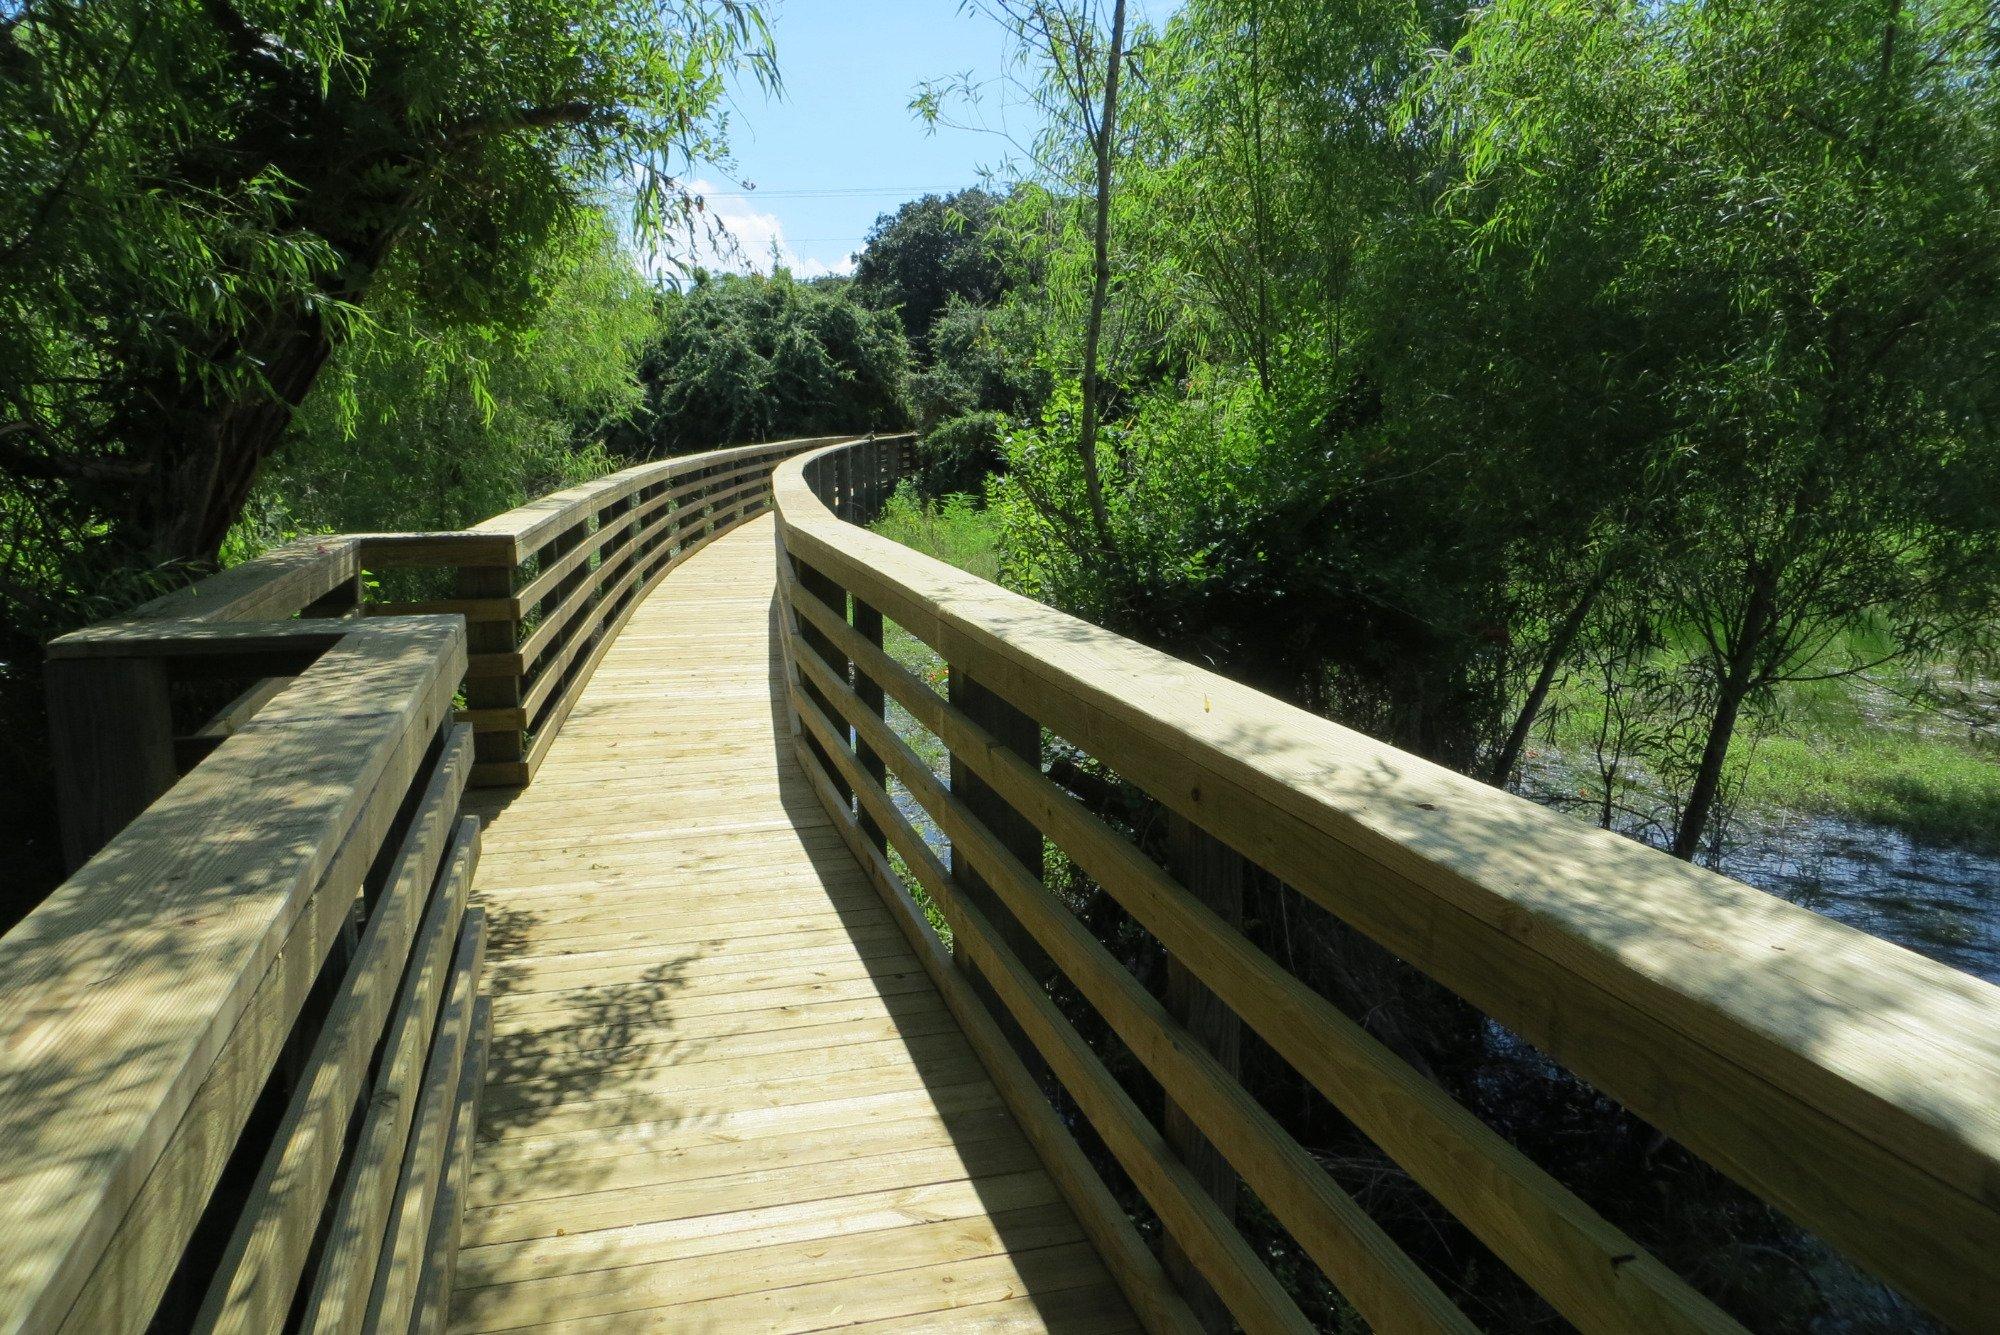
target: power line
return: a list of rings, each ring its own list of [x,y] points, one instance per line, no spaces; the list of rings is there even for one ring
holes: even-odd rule
[[[906,197],[925,194],[946,194],[957,193],[953,188],[909,187],[883,187],[845,188],[726,191],[699,191],[703,197],[754,199],[767,198],[799,198],[884,197]]]

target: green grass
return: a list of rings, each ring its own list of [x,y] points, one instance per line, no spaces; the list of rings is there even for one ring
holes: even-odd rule
[[[1924,669],[1894,663],[1851,677],[1779,687],[1779,712],[1766,733],[1754,738],[1740,733],[1730,760],[1742,780],[1742,814],[1823,817],[1892,827],[1921,842],[2000,852],[2000,743],[1928,702]],[[1604,707],[1591,682],[1577,680],[1562,689],[1554,742],[1570,761],[1589,770],[1592,744]],[[1831,661],[1866,661],[1886,648],[1863,631],[1835,649]]]
[[[1747,794],[1752,803],[1896,827],[1919,841],[2000,850],[2000,756],[1990,750],[1934,737],[1866,730],[1770,737],[1759,744],[1749,763]]]
[[[956,493],[936,502],[922,500],[906,485],[897,491],[871,528],[878,533],[984,579],[997,581],[1000,567],[1000,540],[997,520],[972,496]]]

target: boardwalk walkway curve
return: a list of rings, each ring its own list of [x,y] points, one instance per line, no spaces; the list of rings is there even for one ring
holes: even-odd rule
[[[1314,1268],[1376,1330],[1471,1330],[1446,1275],[1430,1274],[1237,1079],[1246,1032],[1284,1062],[1566,1320],[1584,1331],[1740,1330],[1730,1316],[1259,947],[1241,912],[1253,873],[1378,941],[1956,1327],[1980,1329],[2000,1307],[2000,989],[1464,778],[937,563],[865,530],[910,461],[907,437],[752,445],[627,469],[458,532],[316,537],[52,643],[48,695],[72,877],[0,945],[0,1331],[232,1330],[1308,1330],[1314,1323],[1239,1226],[1248,1193],[1289,1240],[1286,1269]],[[1165,982],[1142,982],[1048,883],[1055,858],[1161,950]],[[1138,845],[1099,800],[1116,786],[1162,836]],[[943,671],[918,673],[883,650],[891,627],[926,645]]]

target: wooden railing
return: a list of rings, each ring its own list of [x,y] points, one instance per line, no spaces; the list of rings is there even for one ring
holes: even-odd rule
[[[95,1332],[167,1327],[261,1332],[281,1328],[296,1302],[313,1330],[433,1328],[444,1306],[483,1063],[487,1008],[477,993],[484,926],[465,903],[478,851],[478,822],[458,816],[473,751],[469,730],[452,722],[452,699],[465,667],[464,628],[456,618],[419,617],[398,621],[245,623],[246,629],[87,635],[69,647],[81,665],[118,664],[117,643],[157,661],[296,673],[0,942],[0,1329]]]
[[[464,617],[469,649],[459,717],[472,728],[475,756],[469,781],[476,786],[518,786],[529,781],[607,647],[643,595],[696,549],[768,506],[771,468],[779,461],[837,437],[739,447],[638,466],[559,492],[461,531],[327,535],[296,542],[49,645],[47,674],[52,740],[66,855],[76,868],[269,700],[325,647],[310,629],[334,618],[435,615]],[[378,581],[429,584],[424,597],[381,601]]]
[[[628,469],[456,533],[335,535],[294,544],[50,645],[47,677],[67,850],[78,871],[0,941],[0,1332],[195,1330],[438,1330],[449,1292],[489,1022],[480,982],[484,925],[467,903],[479,849],[478,821],[460,814],[469,783],[525,783],[637,600],[694,550],[766,507],[772,466],[819,441],[750,446]],[[375,578],[432,583],[437,596],[385,604],[372,595]]]
[[[1310,1327],[1219,1203],[1234,1172],[1360,1313],[1379,1330],[1469,1329],[1446,1295],[1240,1085],[1231,1065],[1235,1027],[1246,1026],[1565,1317],[1586,1331],[1728,1330],[1734,1321],[1252,942],[1232,920],[1247,866],[1260,868],[1473,1004],[1957,1327],[1990,1330],[2000,1312],[2000,989],[1712,874],[1510,796],[998,588],[845,522],[873,513],[852,479],[876,474],[886,447],[869,442],[819,451],[778,469],[776,488],[798,750],[845,839],[877,881],[1093,1237],[1152,1328],[1186,1327],[1189,1311],[1161,1299],[1157,1263],[1027,1073],[1040,1068],[1059,1083],[1163,1224],[1166,1266],[1199,1309],[1216,1299],[1250,1331]],[[1045,838],[1159,943],[1171,961],[1165,1002],[1143,987],[1043,883]],[[1155,861],[1044,772],[1044,732],[1157,801],[1169,820],[1170,867]],[[1160,1121],[1141,1109],[1053,1001],[1046,983],[1059,970],[1165,1091]],[[885,617],[930,647],[949,665],[946,696],[882,651]],[[949,775],[938,776],[884,720],[886,696],[949,751]],[[893,852],[951,927],[949,957],[892,870]],[[891,775],[950,842],[934,852],[889,794]]]

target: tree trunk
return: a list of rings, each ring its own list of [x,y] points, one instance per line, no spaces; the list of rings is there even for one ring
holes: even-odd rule
[[[1747,678],[1740,680],[1733,673],[1723,683],[1697,772],[1676,831],[1671,851],[1675,857],[1691,861],[1699,850],[1706,825],[1720,791],[1723,767],[1743,701],[1748,695]]]
[[[1107,304],[1110,277],[1109,244],[1113,157],[1126,11],[1126,0],[1116,0],[1102,108],[1093,145],[1096,162],[1096,190],[1093,247],[1093,286],[1087,319],[1081,389],[1081,421],[1078,447],[1091,519],[1098,544],[1108,551],[1112,543],[1096,451],[1101,402],[1099,363],[1104,309]]]
[[[1726,671],[1719,686],[1717,703],[1701,758],[1672,845],[1672,855],[1690,862],[1698,851],[1721,787],[1724,763],[1743,704],[1756,684],[1755,663],[1775,620],[1776,574],[1753,569],[1753,584],[1737,641],[1731,648]]]
[[[1608,573],[1600,570],[1561,624],[1547,647],[1537,677],[1492,765],[1488,780],[1495,786],[1506,787],[1558,672],[1581,631],[1608,578]]]

